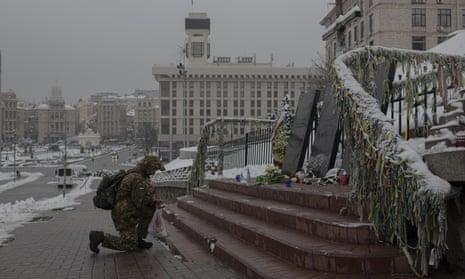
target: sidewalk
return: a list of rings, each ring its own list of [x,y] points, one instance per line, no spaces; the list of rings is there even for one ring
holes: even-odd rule
[[[187,257],[182,261],[176,257],[158,241],[153,240],[154,246],[150,249],[143,249],[132,252],[120,252],[102,248],[97,255],[90,252],[89,247],[88,232],[93,229],[102,230],[116,234],[111,221],[110,212],[93,208],[91,201],[92,194],[81,197],[81,204],[71,209],[44,212],[41,220],[27,224],[14,232],[15,239],[0,249],[0,274],[2,279],[42,279],[57,278],[61,279],[92,278],[98,279],[107,278],[131,279],[146,278],[226,278],[236,279],[245,278],[228,267],[218,262],[209,254],[178,233],[173,229],[168,231],[183,249],[182,254]]]

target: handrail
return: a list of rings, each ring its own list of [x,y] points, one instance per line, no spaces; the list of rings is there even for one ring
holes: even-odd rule
[[[454,70],[460,69],[459,74],[463,75],[464,58],[460,58],[430,53],[378,47],[368,47],[349,52],[335,60],[332,71],[332,92],[337,100],[339,122],[344,131],[345,145],[351,148],[352,162],[349,170],[351,183],[357,187],[357,198],[360,206],[369,208],[369,219],[373,224],[378,237],[392,243],[397,243],[406,256],[413,271],[419,276],[426,276],[428,272],[428,262],[438,263],[447,248],[446,241],[447,226],[446,213],[446,197],[450,192],[450,184],[430,172],[422,159],[396,131],[391,122],[380,110],[380,106],[374,97],[374,68],[379,63],[389,63],[408,68],[421,62],[430,63],[446,68],[452,75]],[[415,81],[418,86],[427,87],[421,82],[436,82],[430,77],[407,75],[404,88],[407,98],[414,99],[416,92],[410,88]],[[412,248],[407,235],[407,230],[412,223],[417,229],[418,244]],[[420,271],[416,270],[414,261],[410,253],[412,249],[420,258]]]

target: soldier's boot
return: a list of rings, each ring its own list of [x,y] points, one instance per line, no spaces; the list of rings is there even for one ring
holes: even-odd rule
[[[148,242],[144,240],[140,237],[138,237],[138,247],[141,248],[151,248],[153,244],[150,242]]]
[[[89,236],[89,241],[90,239],[89,246],[90,250],[93,252],[98,254],[99,252],[98,246],[104,241],[104,232],[102,231],[90,231]]]

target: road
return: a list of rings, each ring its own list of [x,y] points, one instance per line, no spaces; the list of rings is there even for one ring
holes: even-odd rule
[[[57,184],[55,176],[55,169],[61,166],[56,165],[47,167],[41,166],[36,166],[22,167],[16,168],[22,172],[41,173],[44,175],[32,183],[27,183],[0,193],[0,204],[24,200],[32,197],[37,200],[54,197],[63,193],[63,189],[57,187]],[[117,151],[119,159],[114,161],[111,153],[102,155],[95,158],[94,161],[87,159],[72,164],[85,165],[88,169],[97,171],[104,169],[112,170],[127,169],[132,166],[128,163],[128,158],[132,157],[132,149],[125,149]],[[12,168],[2,168],[1,172],[13,172]],[[83,179],[79,179],[77,183],[83,182]],[[7,181],[2,181],[1,184],[7,183]],[[71,189],[65,189],[65,191],[69,191]]]

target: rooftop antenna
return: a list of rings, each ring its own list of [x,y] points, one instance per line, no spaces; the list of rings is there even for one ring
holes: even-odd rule
[[[184,65],[185,63],[186,54],[186,50],[185,46],[178,45],[178,60],[181,64],[181,61]]]

